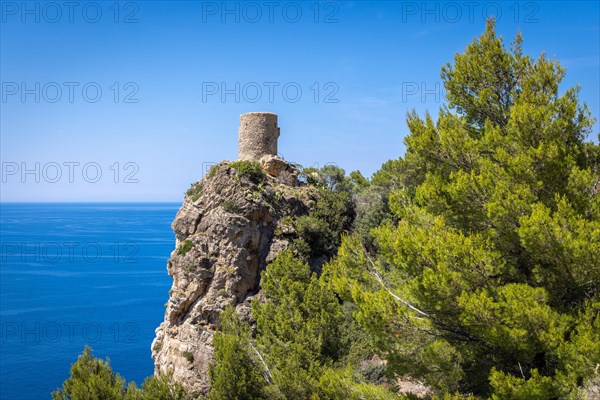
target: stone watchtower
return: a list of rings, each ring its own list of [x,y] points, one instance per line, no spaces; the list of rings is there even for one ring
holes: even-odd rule
[[[240,115],[240,124],[238,140],[238,160],[258,161],[263,157],[268,155],[273,156],[277,156],[277,143],[280,133],[280,129],[277,125],[277,115],[269,112],[252,112]]]

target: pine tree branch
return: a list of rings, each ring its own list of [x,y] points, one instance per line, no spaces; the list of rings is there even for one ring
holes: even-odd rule
[[[260,353],[256,348],[251,341],[247,341],[252,349],[262,364],[266,372],[266,375],[263,375],[267,383],[267,384],[271,385],[273,378],[272,374],[268,366],[264,360],[264,359]]]
[[[464,331],[451,328],[433,316],[419,309],[392,292],[385,284],[382,278],[376,271],[367,269],[368,273],[376,279],[382,288],[384,290],[393,298],[418,314],[431,320],[437,327],[443,331],[456,335],[462,339],[454,338],[458,340],[478,342],[478,338],[472,336]],[[363,246],[362,248],[363,254],[371,265],[373,269],[376,269],[375,263],[370,257]]]
[[[362,247],[363,253],[371,265],[373,269],[371,270],[368,269],[369,274],[373,276],[378,282],[383,289],[391,296],[396,300],[400,302],[410,309],[427,318],[432,318],[430,315],[414,306],[407,301],[398,296],[391,291],[385,284],[383,280],[380,275],[376,271],[376,267],[374,261],[370,257],[364,247]]]

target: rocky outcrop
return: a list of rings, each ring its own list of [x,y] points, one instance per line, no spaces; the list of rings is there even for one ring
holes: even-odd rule
[[[316,193],[313,187],[300,185],[297,180],[298,172],[294,166],[272,155],[261,160],[265,176],[257,180],[255,176],[247,176],[226,162],[215,165],[204,179],[196,184],[189,190],[172,226],[176,236],[176,247],[168,261],[167,270],[173,281],[164,321],[156,330],[156,337],[152,345],[152,354],[155,364],[155,375],[162,375],[172,370],[174,379],[180,382],[191,392],[206,393],[209,383],[208,370],[213,354],[212,337],[219,324],[219,315],[228,304],[234,305],[239,314],[251,321],[250,301],[258,296],[260,273],[280,252],[288,247],[290,238],[294,234],[287,225],[281,223],[282,219],[307,214],[316,201]]]
[[[274,178],[276,182],[291,186],[297,186],[298,182],[298,169],[294,167],[294,166],[275,156],[269,155],[261,157],[260,162],[265,172],[270,176]]]

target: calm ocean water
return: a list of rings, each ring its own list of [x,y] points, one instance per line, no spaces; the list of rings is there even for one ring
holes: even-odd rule
[[[3,203],[0,207],[1,238],[0,303],[1,345],[0,350],[0,400],[38,400],[51,398],[50,392],[59,387],[68,376],[70,366],[87,343],[92,347],[96,356],[110,359],[113,369],[127,379],[139,383],[153,372],[150,347],[155,329],[162,320],[171,280],[166,271],[166,261],[174,246],[174,235],[169,227],[180,204],[172,203],[136,203],[110,204],[74,203],[25,204]]]

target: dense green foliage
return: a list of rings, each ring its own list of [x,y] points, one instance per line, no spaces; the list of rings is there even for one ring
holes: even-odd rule
[[[263,392],[266,380],[260,373],[262,366],[255,363],[255,358],[251,350],[251,336],[249,326],[243,323],[235,313],[233,307],[229,306],[221,313],[221,330],[215,334],[213,341],[215,347],[214,360],[209,372],[212,385],[208,400],[258,400],[266,398]]]
[[[71,368],[71,376],[64,382],[63,387],[52,393],[53,399],[58,400],[183,400],[188,398],[185,391],[180,384],[170,382],[170,376],[166,375],[160,378],[150,377],[143,382],[140,390],[133,381],[126,385],[125,380],[120,375],[113,372],[108,361],[94,358],[91,348],[87,346]]]
[[[396,172],[398,165],[398,161],[394,160],[390,160],[383,165],[381,169],[374,174],[370,182],[361,180],[362,176],[357,172],[352,173],[360,176],[355,175],[354,180],[358,182],[354,187],[356,194],[356,207],[357,213],[354,225],[356,231],[365,247],[370,250],[374,250],[374,241],[371,233],[372,229],[384,224],[398,222],[398,217],[390,210],[389,199],[390,193],[395,190],[400,188]]]
[[[262,291],[264,302],[253,302],[253,314],[256,321],[256,331],[253,338],[250,334],[250,327],[229,309],[224,313],[221,331],[215,337],[215,363],[211,371],[212,389],[208,398],[215,399],[382,399],[395,396],[384,388],[372,384],[358,372],[357,360],[352,357],[358,351],[352,346],[362,347],[362,354],[369,354],[364,336],[359,336],[363,330],[352,321],[351,314],[346,312],[333,291],[326,282],[311,271],[308,265],[294,256],[290,251],[283,251],[262,275]]]
[[[307,260],[311,257],[323,255],[328,258],[336,254],[338,248],[341,242],[341,234],[350,232],[355,215],[355,209],[350,193],[346,192],[332,192],[326,189],[319,189],[319,198],[314,209],[307,215],[303,216],[297,218],[294,225],[299,237],[294,243],[294,248],[298,250],[298,254],[303,256]]]
[[[600,218],[598,146],[584,141],[593,122],[585,105],[578,104],[576,88],[559,95],[558,88],[564,72],[558,63],[542,57],[536,60],[522,54],[519,35],[508,52],[489,21],[486,32],[442,70],[450,108],[443,108],[436,123],[428,114],[423,120],[414,113],[409,114],[406,157],[388,164],[378,177],[393,187],[388,203],[399,222],[384,224],[371,231],[377,247],[370,252],[356,235],[346,238],[336,259],[326,269],[339,295],[358,305],[357,318],[369,330],[392,372],[422,379],[439,394],[457,392],[485,398],[522,399],[586,398],[586,391],[597,390],[600,359]]]
[[[290,252],[284,252],[272,263],[262,277],[262,288],[266,301],[262,304],[257,302],[253,304],[253,314],[257,322],[257,346],[260,351],[265,353],[265,361],[269,366],[278,390],[286,398],[310,398],[310,394],[317,389],[321,366],[337,354],[337,332],[336,328],[340,315],[339,305],[333,293],[324,288],[321,281],[311,273],[308,265],[294,258]]]
[[[262,182],[266,177],[265,172],[264,172],[260,163],[255,161],[240,160],[229,163],[229,167],[233,168],[237,171],[239,175],[247,177],[251,181],[256,184]],[[213,174],[212,167],[210,173]]]
[[[341,241],[342,234],[349,233],[352,229],[356,214],[356,208],[352,197],[354,184],[352,179],[345,176],[345,171],[337,166],[328,165],[320,169],[314,168],[306,168],[302,170],[301,177],[308,183],[318,187],[318,198],[314,207],[308,214],[297,218],[294,222],[294,227],[298,235],[293,241],[292,247],[296,255],[307,261],[316,257],[324,257],[328,259],[336,254]]]

